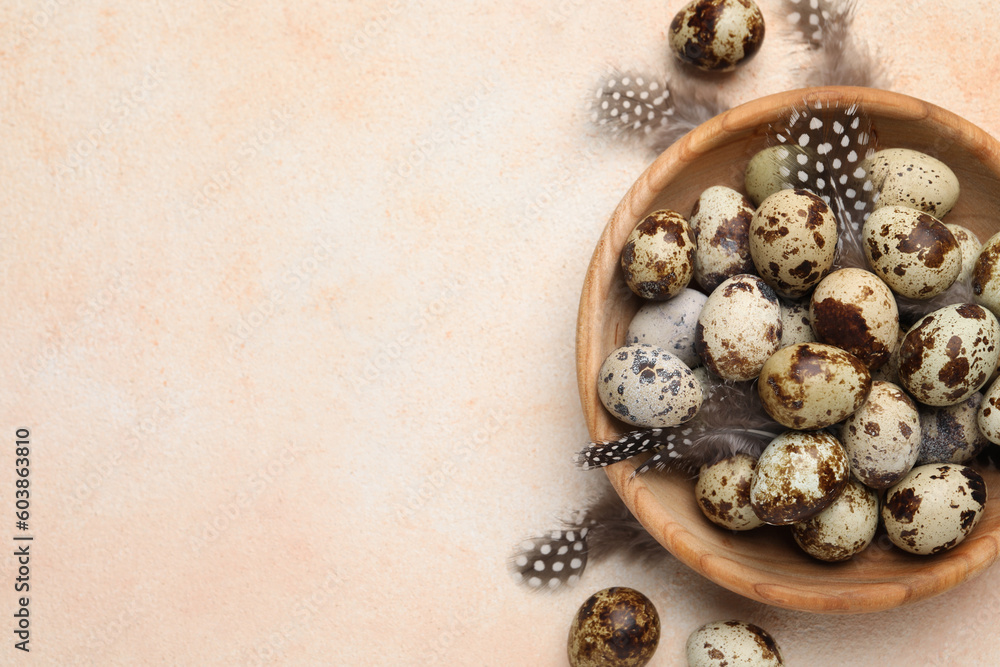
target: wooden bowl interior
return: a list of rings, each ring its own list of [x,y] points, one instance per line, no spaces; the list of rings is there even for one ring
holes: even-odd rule
[[[621,250],[634,225],[653,210],[667,207],[688,215],[702,190],[717,184],[743,191],[743,172],[750,157],[766,145],[766,126],[780,121],[789,107],[807,101],[858,102],[872,118],[881,147],[912,147],[940,158],[956,172],[961,186],[961,197],[945,222],[963,224],[985,241],[1000,229],[1000,147],[987,133],[939,107],[902,95],[860,88],[826,88],[782,93],[748,103],[707,122],[666,151],[641,176],[619,204],[596,247],[581,297],[577,338],[577,368],[580,394],[588,427],[593,440],[609,440],[634,429],[613,418],[600,403],[595,389],[599,365],[612,350],[623,344],[629,323],[641,303],[626,287],[618,261]],[[629,481],[634,462],[627,461],[607,468],[608,476],[632,512],[661,544],[692,568],[734,592],[772,605],[808,611],[849,613],[884,610],[941,593],[984,569],[1000,556],[1000,500],[989,500],[984,516],[973,534],[958,547],[933,557],[916,557],[888,545],[885,538],[846,563],[828,564],[811,559],[796,546],[787,529],[768,528],[742,533],[728,532],[711,525],[696,506],[693,490],[694,481],[678,474],[651,474]],[[984,470],[988,489],[1000,494],[1000,471]]]

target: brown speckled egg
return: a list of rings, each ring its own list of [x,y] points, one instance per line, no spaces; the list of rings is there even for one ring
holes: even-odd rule
[[[974,267],[972,275],[972,286],[975,302],[987,308],[995,315],[1000,312],[1000,233],[996,233],[984,244]]]
[[[755,209],[746,197],[733,189],[722,186],[714,186],[702,192],[692,211],[690,222],[697,244],[697,251],[695,255],[695,281],[709,294],[725,279],[740,274],[753,273],[754,268],[749,249],[749,226]]]
[[[909,207],[929,214],[939,219],[948,213],[957,201],[960,189],[957,177],[949,167],[939,160],[921,152],[910,149],[893,148],[879,151],[870,158],[869,167],[873,185],[877,188],[880,194],[875,208],[897,205]]]
[[[855,268],[846,268],[831,273],[818,284],[810,301],[810,317],[813,330],[818,340],[851,352],[871,369],[879,368],[888,362],[897,342],[899,323],[897,304],[890,290],[883,281],[870,272]]]
[[[675,15],[670,26],[669,42],[672,50],[678,59],[706,71],[728,71],[750,58],[757,52],[764,37],[765,29],[763,16],[753,0],[694,0]]]
[[[932,463],[966,463],[979,454],[989,443],[979,430],[977,423],[978,411],[983,399],[983,394],[977,392],[964,401],[955,405],[942,407],[924,407],[921,411],[921,444],[917,465]]]
[[[903,339],[905,336],[906,331],[899,327],[896,337],[896,344],[888,362],[880,368],[873,370],[871,374],[873,380],[880,380],[899,384],[899,370],[900,362],[899,355]]]
[[[656,651],[660,635],[660,620],[655,606],[645,595],[633,589],[625,587],[611,587],[597,592],[586,600],[576,613],[569,632],[568,643],[568,656],[571,667],[605,667],[612,665],[623,667],[642,667],[647,664]]]
[[[831,269],[835,256],[838,237],[836,221],[828,205],[816,195],[809,191],[788,189],[777,192],[762,202],[755,213],[750,226],[750,250],[753,261],[759,275],[782,296],[792,298],[803,296],[819,282]]]
[[[782,318],[782,335],[780,347],[787,347],[798,343],[809,342],[816,342],[816,338],[811,324],[808,306],[799,304],[787,305],[781,304]]]
[[[987,489],[983,477],[975,470],[966,466],[950,464],[930,464],[915,468],[897,484],[887,491],[881,514],[889,539],[897,546],[911,553],[923,555],[940,553],[957,545],[969,535],[981,518],[987,499]]]
[[[917,407],[912,400],[900,387],[887,382],[875,381],[865,403],[844,421],[841,433],[841,440],[850,460],[850,466],[853,473],[861,482],[875,489],[886,488],[899,481],[914,465],[919,454],[921,441],[920,417]]]
[[[952,234],[958,243],[962,254],[962,268],[957,279],[960,281],[966,281],[971,277],[975,267],[976,262],[982,249],[982,244],[977,236],[970,230],[958,224],[947,224],[945,225]]]
[[[771,442],[760,456],[751,486],[750,501],[755,514],[766,523],[773,525],[786,525],[806,520],[829,506],[839,495],[848,481],[850,469],[847,454],[835,437],[824,431],[809,432],[799,431],[787,431]]]
[[[744,177],[744,187],[754,205],[758,206],[769,196],[787,187],[788,179],[790,172],[784,164],[791,154],[797,154],[808,155],[807,151],[797,145],[780,145],[766,148],[755,154],[748,163]]]
[[[771,635],[756,625],[736,620],[712,622],[703,626],[689,636],[686,646],[687,667],[778,667],[784,664],[779,647]]]
[[[900,351],[900,384],[919,401],[927,405],[938,406],[952,405],[966,400],[986,383],[996,366],[1000,355],[1000,325],[991,312],[976,304],[954,304],[930,313],[917,322],[905,335]]]
[[[867,219],[862,230],[862,243],[870,268],[898,295],[925,301],[943,292],[957,279],[962,267],[962,252],[956,239],[944,224],[929,214],[897,205],[875,209]]]
[[[878,495],[855,479],[850,479],[846,487],[831,505],[806,521],[793,524],[792,531],[795,542],[809,555],[822,561],[835,562],[846,560],[868,547],[875,535],[879,520],[879,510]]]
[[[648,345],[632,345],[618,348],[607,357],[601,366],[598,377],[598,394],[605,407],[617,418],[633,425],[653,428],[675,426],[695,417],[703,401],[703,389],[689,368],[675,356],[661,348]]]
[[[678,213],[670,210],[659,210],[649,215],[634,228],[627,240],[621,255],[621,263],[627,284],[633,292],[644,298],[656,300],[665,300],[674,296],[688,285],[694,273],[695,242],[688,221]]]
[[[995,444],[1000,444],[1000,380],[995,380],[984,394],[977,413],[977,425],[980,432],[987,440]]]
[[[750,487],[756,466],[756,461],[753,457],[741,453],[724,459],[711,465],[702,465],[695,488],[696,501],[707,518],[715,524],[727,529],[740,531],[753,529],[763,525],[750,506]]]
[[[758,391],[765,411],[778,422],[790,428],[801,429],[821,429],[841,421],[860,407],[870,391],[871,379],[868,369],[857,357],[837,347],[819,343],[801,343],[780,349],[766,361],[759,376]]]
[[[715,374],[727,380],[748,380],[757,376],[764,363],[779,347],[782,334],[781,308],[774,291],[759,278],[751,275],[740,275],[726,280],[712,292],[701,311],[695,333],[695,348],[704,364]]]

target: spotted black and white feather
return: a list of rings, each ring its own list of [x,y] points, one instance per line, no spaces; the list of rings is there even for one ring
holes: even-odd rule
[[[558,528],[547,533],[524,541],[517,547],[509,562],[514,579],[531,589],[549,591],[576,584],[589,564],[598,562],[615,553],[624,553],[627,559],[651,564],[669,555],[663,548],[631,514],[611,485],[607,484],[605,490],[587,509],[575,513]]]
[[[882,59],[875,56],[866,44],[859,40],[852,30],[856,7],[856,0],[785,0],[787,12],[786,18],[793,29],[812,49],[816,61],[804,72],[807,84],[811,86],[837,85],[887,88],[890,82]]]
[[[781,150],[775,151],[776,172],[786,180],[783,186],[810,190],[822,198],[831,208],[838,222],[839,235],[836,268],[868,268],[861,241],[862,226],[874,207],[878,194],[868,169],[868,159],[877,151],[877,136],[870,117],[856,104],[843,105],[819,101],[792,109],[782,123],[771,127],[772,143],[781,146]]]
[[[612,69],[600,83],[591,101],[591,119],[594,124],[614,137],[629,140],[637,140],[656,152],[661,152],[698,125],[726,110],[718,97],[717,88],[680,78],[672,82],[661,76],[637,72]]]

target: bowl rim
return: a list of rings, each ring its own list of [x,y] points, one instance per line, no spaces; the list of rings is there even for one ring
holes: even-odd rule
[[[878,89],[834,86],[790,90],[758,98],[731,109],[701,124],[661,153],[641,174],[616,207],[599,238],[585,276],[578,313],[576,339],[576,367],[579,392],[588,431],[593,441],[615,438],[611,428],[615,423],[602,407],[590,371],[592,359],[605,318],[603,309],[591,306],[602,303],[612,289],[613,278],[601,269],[616,260],[620,251],[609,239],[650,207],[665,185],[703,153],[724,145],[732,137],[780,120],[790,107],[807,103],[855,103],[882,116],[907,121],[928,121],[950,128],[956,142],[960,142],[992,171],[1000,175],[1000,144],[981,128],[947,110],[911,96]],[[629,460],[605,468],[606,475],[633,515],[662,546],[691,568],[724,588],[762,603],[788,609],[820,613],[861,613],[883,611],[940,594],[982,572],[1000,557],[1000,539],[992,533],[971,536],[959,547],[943,554],[907,581],[819,581],[810,586],[792,585],[780,574],[733,560],[713,551],[699,538],[666,513],[643,477],[628,480],[635,467]]]

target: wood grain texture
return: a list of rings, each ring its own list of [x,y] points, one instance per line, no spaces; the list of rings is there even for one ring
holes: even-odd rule
[[[596,392],[598,370],[606,355],[623,343],[629,322],[641,303],[625,286],[618,258],[629,232],[645,215],[659,208],[671,208],[687,216],[701,192],[712,185],[725,185],[742,191],[744,167],[751,156],[766,145],[766,125],[780,121],[789,108],[804,101],[858,102],[873,119],[881,147],[909,147],[937,156],[955,171],[962,187],[959,201],[945,221],[969,227],[984,241],[1000,230],[1000,145],[979,128],[940,107],[903,95],[872,89],[833,87],[790,91],[758,99],[731,110],[701,125],[658,157],[637,180],[618,205],[597,244],[582,290],[577,329],[577,374],[583,410],[591,438],[605,441],[631,429],[604,411]],[[970,537],[953,550],[931,557],[912,556],[888,545],[884,539],[846,563],[830,564],[811,559],[795,545],[789,531],[772,527],[738,534],[718,529],[706,520],[694,502],[693,481],[676,474],[651,474],[629,481],[635,462],[626,461],[606,469],[609,478],[628,507],[657,540],[684,563],[723,587],[752,599],[785,608],[824,613],[853,613],[885,610],[939,594],[981,572],[1000,557],[1000,499],[989,500],[981,522]],[[983,471],[989,489],[1000,494],[1000,471]]]

